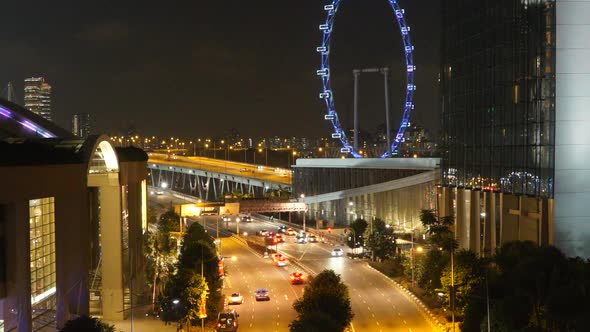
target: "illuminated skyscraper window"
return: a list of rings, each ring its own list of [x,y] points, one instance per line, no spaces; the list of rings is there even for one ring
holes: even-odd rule
[[[47,83],[43,77],[33,77],[25,79],[25,86],[24,90],[25,96],[25,108],[26,108],[35,113],[52,122],[51,101],[51,86]]]

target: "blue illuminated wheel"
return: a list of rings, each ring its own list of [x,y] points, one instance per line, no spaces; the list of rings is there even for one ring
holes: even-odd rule
[[[327,107],[327,112],[324,117],[327,120],[331,121],[334,131],[331,138],[339,139],[342,144],[341,153],[349,153],[356,158],[362,158],[362,155],[357,151],[353,147],[341,126],[339,118],[334,105],[334,97],[331,89],[330,80],[330,72],[329,59],[331,35],[336,13],[339,5],[342,0],[333,0],[332,4],[323,6],[327,14],[326,22],[318,27],[323,33],[323,40],[322,45],[316,49],[321,55],[321,68],[317,71],[317,75],[321,77],[323,85],[323,91],[319,94],[320,98],[324,99]],[[411,43],[410,36],[410,28],[406,23],[404,16],[404,10],[400,8],[396,0],[388,0],[394,13],[399,26],[404,47],[406,66],[407,87],[405,97],[404,110],[398,131],[390,147],[387,147],[392,154],[395,154],[399,145],[403,140],[404,133],[409,123],[411,111],[414,107],[413,100],[413,95],[416,88],[414,84],[414,72],[416,68],[413,62],[413,55],[414,47]],[[388,151],[386,151],[380,156],[383,158],[388,156]]]

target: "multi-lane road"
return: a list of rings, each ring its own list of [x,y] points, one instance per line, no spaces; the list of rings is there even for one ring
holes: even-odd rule
[[[288,274],[292,272],[291,266],[281,267],[274,267],[268,259],[261,258],[250,251],[244,246],[229,238],[224,238],[222,242],[222,255],[228,257],[235,256],[236,260],[229,260],[226,264],[228,274],[225,279],[223,293],[228,296],[235,291],[244,296],[244,303],[239,305],[229,305],[230,308],[236,309],[239,314],[239,331],[288,331],[288,326],[297,316],[292,306],[295,299],[302,296],[304,285],[291,285]],[[255,301],[255,291],[260,288],[268,289],[270,297],[270,301]]]
[[[345,257],[331,257],[333,246],[325,243],[313,243],[299,244],[295,242],[294,236],[285,236],[286,242],[280,244],[277,250],[287,256],[295,259],[314,272],[318,273],[325,269],[331,269],[341,276],[344,283],[348,286],[353,311],[355,315],[352,326],[351,331],[385,332],[403,331],[407,332],[432,331],[430,324],[424,319],[414,303],[403,294],[386,278],[369,268],[365,262],[357,260],[352,260]],[[248,233],[247,237],[256,237],[256,231],[262,229],[276,231],[278,224],[255,218],[253,223],[241,223],[240,230]],[[230,229],[235,226],[230,223]],[[291,270],[298,270],[294,266]],[[286,277],[283,282],[288,283]],[[346,247],[341,247],[346,251]]]
[[[424,332],[433,330],[414,303],[399,290],[385,277],[369,268],[365,262],[344,257],[331,257],[332,244],[314,243],[299,244],[295,242],[295,236],[284,236],[287,241],[278,246],[279,251],[294,260],[299,262],[312,273],[318,273],[325,269],[331,269],[341,276],[344,283],[348,286],[353,311],[355,315],[350,330],[366,332]],[[292,304],[302,293],[304,285],[290,285],[289,273],[302,270],[293,263],[283,268],[272,265],[271,260],[263,258],[239,241],[226,237],[222,239],[221,252],[224,257],[236,256],[236,260],[228,260],[227,264],[228,274],[225,285],[224,293],[229,296],[232,292],[241,292],[245,298],[244,304],[233,306],[239,313],[240,331],[288,331],[288,324],[297,317]],[[260,241],[261,237],[255,235],[257,230],[266,229],[275,232],[279,224],[260,218],[253,218],[253,222],[240,224],[241,237]],[[270,290],[271,302],[256,302],[254,298],[255,290],[262,287]],[[205,220],[209,230],[213,235],[219,218],[209,217]],[[179,200],[173,196],[161,195],[151,199],[168,202]],[[228,224],[229,230],[236,231],[236,224],[234,220]],[[221,233],[225,233],[225,223],[219,222]],[[348,248],[342,247],[346,253]]]
[[[188,168],[195,168],[242,177],[259,179],[281,184],[287,186],[291,186],[292,182],[292,175],[290,170],[259,165],[250,164],[210,158],[200,157],[169,156],[165,154],[153,153],[149,153],[149,163],[153,163]]]

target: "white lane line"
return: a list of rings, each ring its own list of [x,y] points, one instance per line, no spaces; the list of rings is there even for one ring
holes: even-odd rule
[[[351,321],[350,325],[352,332],[355,332],[355,329],[353,324]]]
[[[412,332],[412,330],[413,329],[409,328],[409,332]]]
[[[250,322],[249,327],[252,328],[253,324],[251,323]]]
[[[375,314],[373,313],[372,312],[372,317],[375,318]]]
[[[406,324],[407,324],[406,320],[403,320],[403,323]]]
[[[378,321],[377,320],[376,324],[378,327],[380,325]]]
[[[288,297],[286,293],[284,296],[286,301],[288,301]]]
[[[399,314],[397,315],[401,317],[401,313],[400,312],[396,313]]]

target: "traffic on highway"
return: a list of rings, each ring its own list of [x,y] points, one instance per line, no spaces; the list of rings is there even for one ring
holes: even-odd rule
[[[249,222],[239,222],[240,234],[236,234],[238,215],[224,223],[219,216],[189,218],[190,222],[198,222],[205,225],[206,229],[213,235],[218,227],[220,231],[220,252],[223,257],[236,257],[226,264],[227,274],[224,280],[223,291],[226,296],[226,308],[234,310],[239,314],[239,331],[289,331],[288,325],[298,316],[292,306],[294,301],[302,296],[305,286],[314,275],[326,269],[334,270],[348,287],[354,316],[349,331],[385,332],[394,331],[433,331],[432,327],[409,297],[403,293],[387,278],[373,270],[362,260],[346,258],[349,250],[343,243],[322,237],[320,232],[310,229],[305,233],[300,229],[275,219],[271,221],[265,216],[252,214]],[[152,200],[168,202],[187,203],[187,201],[166,192],[161,195],[151,195]],[[266,247],[266,252],[255,251],[248,243],[259,244]]]

